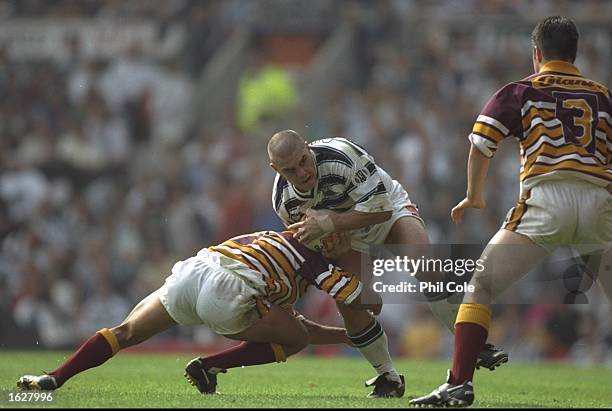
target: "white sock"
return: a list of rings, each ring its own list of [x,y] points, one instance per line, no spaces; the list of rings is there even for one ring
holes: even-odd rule
[[[392,362],[388,347],[388,340],[386,334],[378,322],[374,319],[370,325],[360,332],[356,334],[348,336],[351,341],[377,372],[380,376],[385,373],[389,373],[389,379],[400,382],[400,378]]]

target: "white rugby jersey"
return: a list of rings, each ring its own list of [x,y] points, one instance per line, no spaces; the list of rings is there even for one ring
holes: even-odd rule
[[[316,182],[314,188],[305,193],[298,190],[278,173],[275,179],[272,196],[273,208],[286,226],[299,222],[302,216],[298,209],[301,207],[313,209],[324,209],[340,212],[352,210],[362,212],[381,212],[394,210],[389,195],[392,188],[393,180],[386,172],[375,164],[373,157],[360,146],[344,138],[337,137],[314,141],[308,145],[314,155],[316,167]]]

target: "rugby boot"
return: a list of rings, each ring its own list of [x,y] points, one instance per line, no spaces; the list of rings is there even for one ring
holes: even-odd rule
[[[203,394],[216,394],[217,378],[217,373],[226,373],[228,370],[214,367],[204,367],[201,358],[195,358],[186,365],[184,377]]]

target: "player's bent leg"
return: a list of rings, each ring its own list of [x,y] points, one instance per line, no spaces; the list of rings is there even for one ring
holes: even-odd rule
[[[548,251],[532,242],[528,237],[505,229],[500,229],[488,244],[481,257],[484,267],[483,271],[476,271],[470,283],[477,289],[472,293],[467,292],[456,319],[453,361],[453,369],[449,373],[446,382],[428,395],[409,401],[412,406],[470,406],[474,400],[472,381],[479,351],[485,345],[491,320],[491,312],[488,304],[499,294],[529,271],[548,254]]]
[[[54,390],[60,387],[69,379],[75,375],[88,369],[99,366],[111,358],[121,349],[138,343],[176,324],[169,316],[159,301],[157,294],[153,293],[136,306],[123,324],[110,330],[102,329],[91,337],[68,359],[62,365],[52,372],[38,376],[27,375],[20,378],[17,383],[18,387],[24,390]]]
[[[349,340],[361,353],[377,372],[377,376],[367,381],[366,386],[374,386],[373,390],[367,397],[374,398],[399,398],[403,396],[405,391],[405,385],[404,376],[399,374],[395,368],[390,356],[387,337],[382,327],[373,315],[363,309],[358,309],[345,304],[337,303],[337,307],[343,318]]]
[[[176,325],[177,324],[168,313],[166,309],[161,302],[157,290],[143,300],[135,307],[122,324],[111,329],[121,349],[136,345]]]
[[[300,351],[308,345],[308,333],[304,325],[291,313],[275,304],[270,304],[269,311],[258,321],[250,327],[239,333],[225,336],[229,338],[239,340],[257,343],[270,343],[282,346],[286,356],[292,355]]]
[[[347,333],[349,334],[355,334],[366,328],[374,319],[374,316],[365,310],[361,309],[357,309],[346,304],[336,302],[337,308],[343,319]]]
[[[548,251],[532,242],[528,237],[505,229],[500,229],[491,240],[483,252],[480,258],[483,262],[483,270],[475,272],[470,284],[474,286],[474,292],[467,292],[457,316],[455,327],[455,348],[451,383],[461,384],[472,379],[475,366],[486,366],[485,361],[501,363],[507,361],[507,355],[497,352],[493,352],[485,358],[480,354],[485,346],[491,320],[491,312],[489,306],[493,299],[529,271],[548,254]]]
[[[275,304],[270,304],[269,311],[259,320],[245,330],[238,333],[223,336],[233,339],[245,341],[237,346],[211,356],[192,360],[186,367],[185,375],[189,382],[197,388],[203,394],[216,394],[217,374],[226,372],[227,369],[244,366],[258,365],[286,361],[287,357],[300,351],[308,345],[308,333],[302,322],[291,313]]]
[[[398,252],[404,256],[417,259],[428,255],[430,251],[430,242],[424,224],[420,219],[410,216],[403,216],[393,223],[384,242],[386,246],[392,246],[391,252]],[[418,277],[423,273],[417,273],[417,278],[421,280],[426,280],[428,279]]]
[[[385,244],[404,248],[403,254],[413,258],[419,258],[422,256],[427,256],[431,253],[430,242],[423,224],[418,218],[406,216],[401,218],[394,223],[385,241]],[[458,308],[457,305],[447,303],[443,298],[442,300],[430,302],[430,308],[435,317],[452,332],[454,328],[454,322]],[[444,277],[442,273],[429,273],[417,273],[416,278],[420,281],[425,281],[433,283],[438,283],[444,281]]]
[[[429,240],[424,226],[419,219],[412,217],[402,217],[393,225],[385,242],[388,244],[408,244],[407,250],[418,257],[429,254]],[[450,304],[444,298],[437,301],[430,301],[429,306],[434,316],[452,333],[454,333],[455,327],[455,321],[459,308],[459,304]],[[503,350],[499,349],[492,344],[486,344],[478,355],[477,368],[483,367],[492,370],[504,363],[508,361],[508,354]],[[439,282],[444,280],[443,276],[437,277],[431,277],[436,273],[428,273],[427,279],[417,273],[417,278],[421,281]]]
[[[424,245],[429,245],[430,243],[424,224],[420,219],[410,216],[406,216],[398,219],[392,226],[385,240],[385,244],[401,244]]]
[[[480,271],[476,270],[470,282],[475,288],[475,292],[467,292],[464,297],[463,303],[475,303],[490,304],[492,300],[521,278],[548,255],[549,251],[536,244],[528,237],[506,229],[500,229],[490,241],[480,258],[483,262],[484,269]]]
[[[548,251],[536,244],[528,237],[506,229],[500,229],[490,241],[480,258],[483,262],[484,270],[475,272],[470,283],[475,287],[475,291],[464,296],[464,304],[470,304],[461,308],[491,303],[493,299],[522,277],[547,256]],[[483,348],[478,352],[476,362],[476,369],[482,367],[492,370],[508,361],[508,354],[490,344],[484,344]],[[465,364],[468,370],[464,373],[456,370],[452,376],[462,383],[467,379],[471,380],[473,374],[470,360],[463,361],[462,358],[471,358],[471,354],[467,355],[460,353],[454,363]],[[466,321],[460,321],[459,316],[456,321],[466,323],[470,322],[468,313]],[[490,322],[490,311],[487,307],[487,315]],[[470,325],[463,325],[458,328],[470,327]],[[457,332],[457,324],[455,324],[455,332]],[[488,326],[485,332],[488,336]]]
[[[429,255],[431,251],[429,239],[422,221],[417,218],[407,216],[399,219],[394,223],[385,241],[386,245],[405,246],[405,254],[414,258],[418,258]],[[435,301],[430,303],[430,308],[435,317],[453,333],[454,328],[454,323],[456,315],[459,306],[452,304],[448,304],[445,300]],[[417,273],[416,276],[419,281],[426,281],[436,283],[444,281],[444,276],[440,273]]]

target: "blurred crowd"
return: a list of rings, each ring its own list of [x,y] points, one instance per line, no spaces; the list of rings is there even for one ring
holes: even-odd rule
[[[497,153],[488,181],[489,208],[471,214],[461,227],[451,226],[448,211],[464,194],[469,131],[476,116],[490,95],[504,84],[531,74],[529,35],[538,15],[561,14],[576,18],[582,34],[577,65],[585,75],[612,87],[612,21],[600,17],[612,15],[611,4],[603,1],[421,1],[402,0],[360,1],[200,0],[27,0],[0,2],[0,22],[21,19],[135,19],[153,22],[160,32],[179,25],[184,34],[170,56],[153,58],[136,43],[111,58],[87,58],[79,53],[78,38],[67,39],[64,52],[55,59],[18,60],[0,48],[0,200],[0,348],[37,346],[68,349],[101,328],[120,323],[136,302],[160,286],[175,262],[236,234],[283,227],[271,208],[272,171],[269,167],[264,146],[271,132],[284,128],[298,129],[309,140],[333,136],[347,136],[367,148],[381,166],[405,186],[414,202],[418,203],[433,243],[482,243],[489,239],[518,198],[518,146],[508,140]],[[286,108],[241,127],[235,110],[214,125],[192,125],[188,117],[203,69],[225,45],[233,31],[245,26],[270,31],[270,20],[277,29],[331,34],[343,21],[355,28],[353,75],[335,86],[330,100],[320,101],[309,111],[300,106],[300,78],[306,75],[309,66],[287,68],[288,80],[294,80]],[[491,335],[520,359],[533,360],[543,358],[612,363],[612,329],[607,311],[587,306],[509,305],[498,308],[498,322]],[[450,354],[451,338],[431,316],[426,305],[387,305],[382,316],[395,353],[417,357],[436,357]],[[318,321],[340,323],[330,298],[312,290],[297,309]],[[204,329],[181,329],[166,334],[164,338],[192,339],[207,345],[221,340]],[[232,89],[241,103],[238,83]]]

